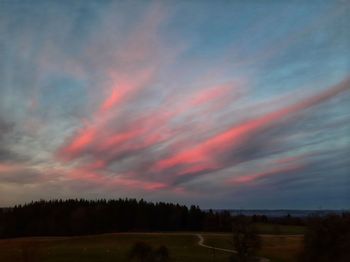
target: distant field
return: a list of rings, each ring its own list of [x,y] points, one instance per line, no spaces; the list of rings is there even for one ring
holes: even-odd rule
[[[155,247],[162,245],[166,245],[170,252],[171,258],[175,261],[205,261],[228,261],[229,254],[224,252],[215,251],[197,245],[198,239],[195,233],[152,233],[148,234],[138,233],[128,233],[126,234],[110,234],[93,236],[52,238],[26,238],[7,240],[0,240],[0,261],[5,261],[32,262],[36,261],[45,262],[74,262],[78,261],[87,262],[93,261],[98,262],[127,261],[127,255],[130,248],[136,241],[144,241]],[[298,252],[302,247],[302,236],[263,236],[263,247],[260,255],[271,259],[271,261],[294,261]],[[204,233],[203,235],[206,244],[218,247],[232,249],[231,238],[231,234],[216,234]]]
[[[264,234],[283,235],[303,235],[305,232],[305,227],[301,226],[285,225],[272,224],[264,223],[257,223],[255,224],[256,228],[260,234]]]

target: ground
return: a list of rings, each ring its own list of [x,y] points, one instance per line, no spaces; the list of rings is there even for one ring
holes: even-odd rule
[[[290,262],[298,260],[298,256],[303,247],[303,235],[261,235],[262,239],[262,247],[257,256],[268,258],[272,262]],[[232,248],[232,236],[228,234],[202,234],[205,240],[205,243],[211,246],[230,249]]]
[[[133,244],[138,241],[144,241],[155,247],[162,245],[166,245],[170,252],[171,258],[175,261],[185,262],[188,261],[228,261],[230,253],[210,249],[199,246],[197,233],[185,232],[187,233],[131,233],[111,234],[77,237],[51,237],[23,238],[0,240],[0,261],[32,262],[36,261],[45,262],[74,262],[78,261],[87,262],[98,262],[127,261],[127,254]],[[302,248],[303,237],[301,234],[287,235],[282,234],[286,228],[278,230],[279,235],[266,234],[262,235],[263,244],[262,249],[259,253],[259,256],[269,258],[271,262],[292,261],[296,261],[298,254]],[[204,243],[208,245],[223,248],[232,249],[231,234],[201,233],[204,239]]]

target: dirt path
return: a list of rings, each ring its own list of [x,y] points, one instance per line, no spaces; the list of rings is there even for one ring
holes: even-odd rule
[[[229,249],[225,249],[211,246],[204,244],[204,239],[202,235],[201,234],[197,234],[198,239],[199,237],[198,245],[203,247],[213,249],[222,251],[232,253],[237,253],[237,251]]]
[[[236,251],[231,249],[227,249],[215,247],[204,244],[204,239],[202,235],[200,234],[196,234],[196,235],[198,238],[199,239],[197,244],[200,246],[211,249],[219,250],[220,251],[232,253],[236,254],[238,252]],[[270,260],[266,258],[260,257],[256,257],[258,258],[260,262],[270,262]]]

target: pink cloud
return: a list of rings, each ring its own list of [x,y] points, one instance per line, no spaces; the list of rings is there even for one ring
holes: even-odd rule
[[[288,117],[292,115],[324,101],[350,88],[350,80],[346,79],[340,83],[322,92],[296,103],[270,113],[269,113],[235,126],[201,143],[187,149],[181,151],[168,158],[161,160],[155,164],[155,169],[160,170],[167,169],[179,165],[199,163],[207,162],[211,163],[215,162],[215,157],[219,154],[241,143],[252,134],[276,122],[287,119]]]
[[[165,189],[168,185],[162,182],[158,182],[144,181],[139,179],[131,178],[132,174],[128,173],[122,174],[117,174],[114,176],[106,176],[88,168],[74,168],[68,171],[70,180],[71,179],[91,182],[97,185],[101,185],[105,187],[114,187],[124,189],[139,189],[143,190],[150,191]]]
[[[290,163],[287,165],[277,166],[273,167],[269,167],[266,169],[260,172],[254,173],[249,173],[235,177],[228,179],[226,182],[230,184],[249,184],[269,177],[274,176],[289,174],[294,171],[295,171],[299,170],[303,168],[303,164],[297,162],[295,163]]]
[[[100,108],[100,112],[105,112],[110,110],[115,107],[120,106],[133,96],[134,96],[143,88],[145,88],[151,79],[154,73],[154,68],[150,67],[131,73],[133,72],[125,73],[121,74],[117,72],[112,72],[111,78],[112,78],[113,84],[110,91],[110,95],[103,101]],[[132,78],[128,76],[128,75],[132,75]]]
[[[24,169],[25,168],[21,165],[17,164],[10,164],[0,163],[0,173],[9,173]]]
[[[145,172],[161,173],[165,170],[176,167],[175,175],[187,175],[216,170],[222,167],[220,159],[221,154],[234,149],[246,141],[252,135],[277,122],[286,120],[291,116],[320,103],[340,93],[349,89],[350,80],[347,79],[338,84],[295,103],[248,120],[199,142],[190,142],[191,135],[201,132],[193,129],[182,121],[179,127],[175,120],[179,117],[195,108],[199,108],[213,102],[219,102],[234,90],[231,84],[216,86],[196,92],[180,100],[166,100],[172,104],[167,103],[161,104],[158,108],[146,111],[139,115],[135,115],[125,122],[123,128],[117,128],[111,123],[116,119],[112,117],[104,117],[108,111],[121,106],[139,91],[149,80],[150,75],[145,74],[145,78],[141,77],[131,81],[129,85],[125,85],[125,93],[107,98],[101,105],[95,116],[96,121],[88,124],[88,128],[83,129],[64,146],[62,151],[74,159],[90,154],[93,162],[89,164],[83,164],[82,169],[72,176],[105,184],[113,184],[153,190],[165,188],[167,183],[159,182],[149,182],[135,178],[115,176],[114,180],[103,175],[110,163],[117,160],[119,154],[135,152],[162,143],[164,145],[147,165]],[[283,171],[283,169],[278,169],[236,178],[235,183],[248,183]],[[130,166],[129,171],[133,173],[136,167]],[[157,161],[157,155],[166,156]],[[208,113],[213,115],[215,109]],[[199,110],[199,114],[204,112]],[[206,122],[202,125],[206,126]]]
[[[85,148],[94,141],[97,131],[94,127],[86,128],[88,129],[84,129],[75,136],[68,145],[64,148],[63,147],[62,153],[65,154],[73,155],[78,153]]]

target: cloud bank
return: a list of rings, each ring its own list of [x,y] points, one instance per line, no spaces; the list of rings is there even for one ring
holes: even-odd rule
[[[308,3],[271,3],[265,7],[256,3],[224,2],[219,5],[212,2],[120,2],[91,0],[69,4],[64,1],[12,2],[0,2],[0,75],[2,82],[0,89],[0,205],[4,206],[42,198],[84,197],[89,198],[140,197],[155,201],[162,200],[200,204],[203,208],[349,208],[350,198],[349,155],[350,107],[350,64],[347,55],[350,36],[347,30],[349,5],[340,1],[316,1]]]

